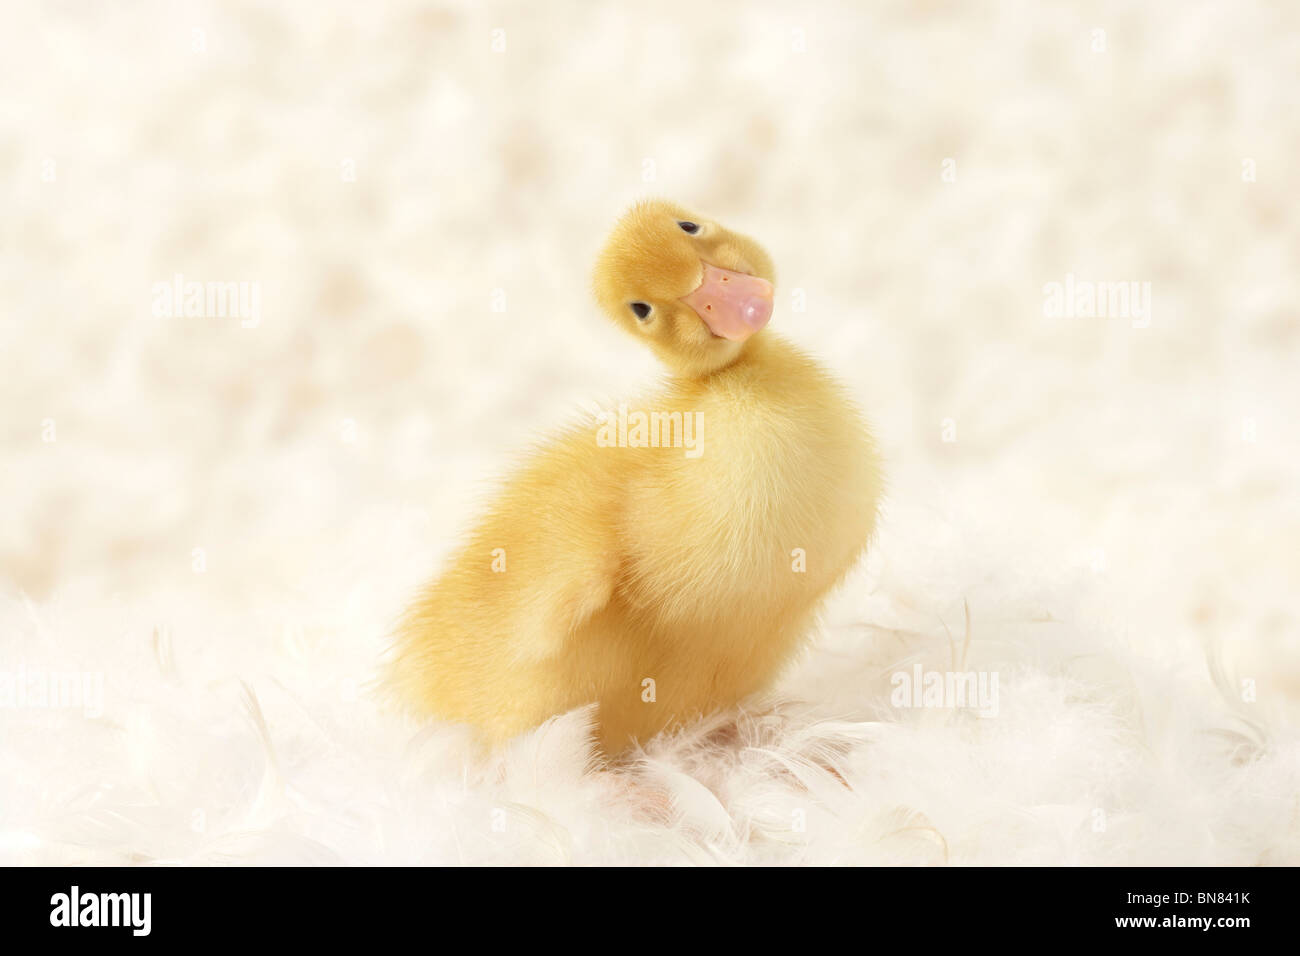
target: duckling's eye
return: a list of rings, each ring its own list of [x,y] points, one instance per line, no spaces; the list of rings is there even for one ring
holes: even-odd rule
[[[634,302],[629,305],[639,319],[643,320],[647,319],[651,311],[651,307],[647,303],[641,302]]]
[[[689,234],[696,234],[700,228],[698,224],[690,221],[679,221],[678,224],[682,230]]]

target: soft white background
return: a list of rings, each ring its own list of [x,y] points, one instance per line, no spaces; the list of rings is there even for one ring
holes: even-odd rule
[[[0,862],[393,862],[1300,863],[1300,503],[1300,196],[1300,9],[1276,2],[984,3],[325,4],[303,3],[7,3],[0,43],[0,501],[0,672],[42,668],[104,675],[103,716],[72,709],[0,709]],[[829,607],[814,649],[769,700],[753,702],[734,733],[657,742],[631,772],[589,772],[579,712],[484,763],[458,728],[413,726],[378,709],[368,687],[393,617],[446,553],[512,455],[556,425],[653,380],[653,361],[600,317],[587,292],[592,255],[623,206],[650,193],[693,204],[766,244],[781,279],[774,328],[823,358],[853,389],[875,423],[888,464],[891,499],[875,550]],[[1000,673],[999,717],[890,708],[888,675],[898,667],[946,668],[968,636],[964,667]],[[151,316],[151,286],[179,272],[191,279],[262,283],[262,324]],[[1043,285],[1077,277],[1152,282],[1153,322],[1045,317]]]

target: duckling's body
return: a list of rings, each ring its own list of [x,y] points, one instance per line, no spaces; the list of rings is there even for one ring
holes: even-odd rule
[[[661,393],[629,406],[638,411],[696,415],[695,451],[671,443],[657,447],[606,447],[595,427],[570,430],[537,451],[504,489],[450,567],[411,608],[401,628],[391,681],[420,712],[477,726],[490,742],[499,742],[569,709],[597,701],[600,743],[608,754],[702,713],[728,707],[769,684],[800,645],[819,602],[856,562],[873,530],[880,487],[876,451],[865,426],[840,387],[807,356],[765,331],[715,368],[676,375]],[[684,296],[699,284],[699,272],[680,283]],[[688,363],[702,362],[696,349]]]

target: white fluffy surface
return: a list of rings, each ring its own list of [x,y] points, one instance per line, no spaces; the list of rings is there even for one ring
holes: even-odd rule
[[[0,673],[67,672],[103,680],[102,708],[0,707],[0,863],[1300,863],[1300,497],[1300,363],[1298,8],[1278,3],[704,4],[672,1],[623,8],[582,4],[7,4],[0,46],[0,163],[6,185],[0,291],[0,583]],[[828,607],[813,648],[768,700],[648,748],[643,761],[619,773],[592,769],[583,712],[562,716],[491,761],[476,760],[461,728],[411,725],[378,710],[368,690],[390,621],[448,551],[511,454],[585,405],[619,396],[655,374],[650,358],[600,319],[586,292],[591,257],[614,215],[646,192],[694,203],[763,241],[807,311],[782,298],[773,326],[826,359],[869,409],[888,459],[890,502],[875,550]],[[916,664],[942,670],[964,654],[963,668],[1000,674],[999,716],[891,708],[889,674]],[[150,286],[174,275],[263,284],[262,322],[153,317]],[[1045,317],[1041,288],[1066,276],[1152,282],[1153,322]]]

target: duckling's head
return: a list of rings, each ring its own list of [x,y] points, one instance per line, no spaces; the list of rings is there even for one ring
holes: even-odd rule
[[[682,206],[661,200],[639,202],[617,223],[595,266],[595,292],[601,307],[621,326],[643,340],[672,371],[687,378],[704,376],[734,362],[747,349],[747,341],[764,327],[773,313],[775,273],[769,256],[756,242]]]

